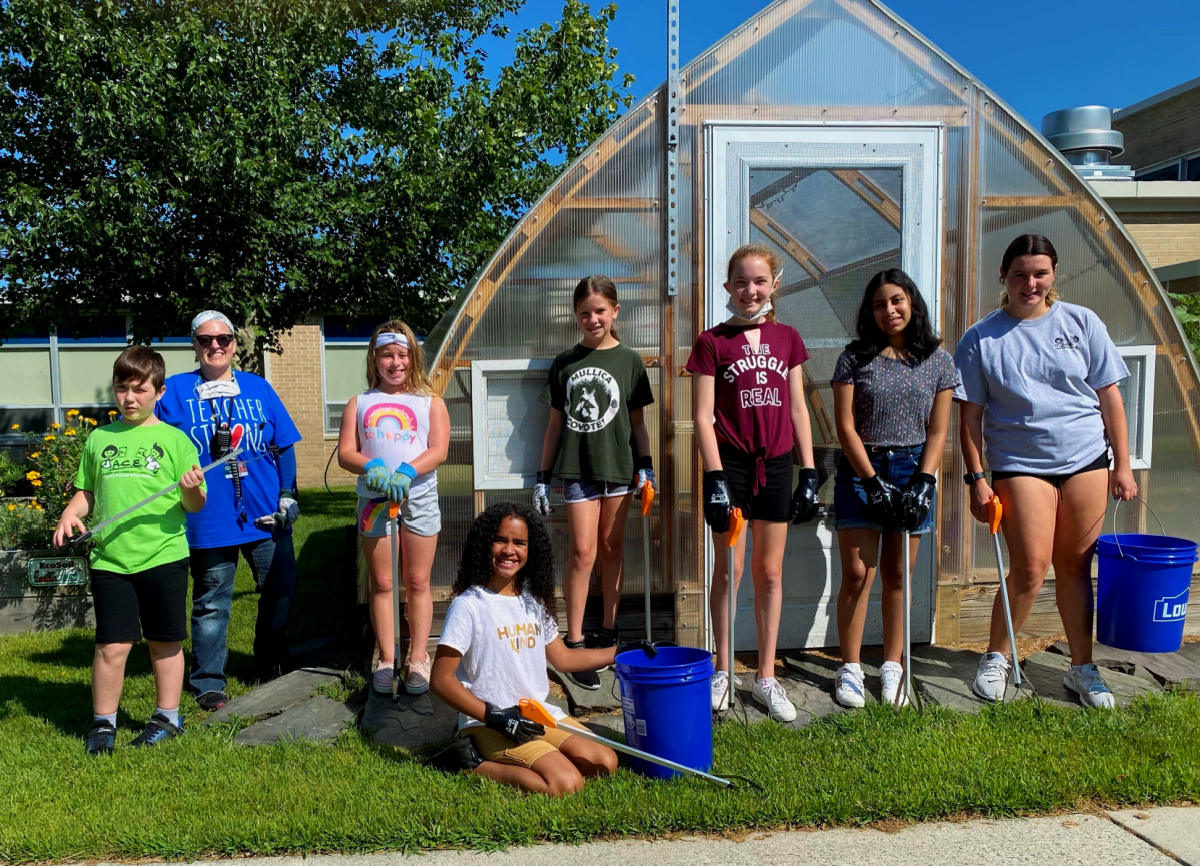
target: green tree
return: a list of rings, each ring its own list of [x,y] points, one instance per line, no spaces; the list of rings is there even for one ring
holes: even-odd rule
[[[630,75],[618,79],[614,52],[606,40],[614,5],[593,14],[581,0],[566,0],[560,20],[516,35],[513,60],[491,80],[485,74],[485,40],[510,35],[504,21],[524,0],[313,0],[2,0],[0,8],[0,272],[6,315],[0,319],[0,338],[53,324],[84,330],[93,312],[129,312],[137,340],[181,333],[195,311],[213,306],[254,325],[267,344],[305,315],[331,310],[368,314],[394,312],[427,329],[560,168],[605,130],[629,99]]]

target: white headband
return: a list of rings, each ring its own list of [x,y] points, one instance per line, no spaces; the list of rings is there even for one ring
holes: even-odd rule
[[[230,319],[224,314],[218,311],[212,310],[208,310],[197,315],[192,321],[191,325],[192,335],[194,336],[201,325],[209,321],[215,320],[225,324],[231,334],[235,334],[236,330]]]
[[[375,348],[379,349],[385,346],[395,344],[407,349],[409,346],[406,336],[401,333],[385,332],[380,334],[376,337],[375,344]]]

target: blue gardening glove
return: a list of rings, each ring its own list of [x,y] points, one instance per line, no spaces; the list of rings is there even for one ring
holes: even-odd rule
[[[659,491],[653,466],[652,456],[646,455],[641,457],[637,458],[635,465],[637,471],[636,482],[639,502],[642,497],[642,491],[646,484],[650,484],[652,489],[656,495]]]
[[[401,503],[406,499],[412,482],[417,476],[417,471],[410,465],[402,462],[390,479],[387,493],[390,502]]]
[[[382,495],[388,495],[391,481],[391,474],[385,462],[378,457],[364,464],[364,474],[367,488],[370,492]]]
[[[537,473],[533,496],[533,505],[536,512],[545,517],[554,511],[549,502],[551,472],[540,469]]]

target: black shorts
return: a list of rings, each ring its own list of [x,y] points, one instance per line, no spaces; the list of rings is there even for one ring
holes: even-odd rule
[[[992,485],[997,481],[1017,477],[1035,477],[1047,482],[1058,489],[1068,479],[1077,475],[1101,469],[1109,469],[1109,458],[1107,449],[1093,461],[1086,466],[1071,473],[1059,474],[1042,474],[1027,472],[992,472]]]
[[[102,644],[136,642],[144,635],[147,640],[162,642],[183,641],[187,635],[186,597],[188,586],[189,560],[185,558],[132,574],[123,574],[100,570],[91,571],[91,584],[96,623],[95,643]]]
[[[765,471],[765,481],[761,482],[757,493],[753,492],[757,461],[754,456],[727,445],[719,445],[719,452],[729,486],[732,507],[740,508],[746,520],[755,519],[776,522],[785,522],[790,519],[793,473],[793,460],[791,452],[763,460]]]

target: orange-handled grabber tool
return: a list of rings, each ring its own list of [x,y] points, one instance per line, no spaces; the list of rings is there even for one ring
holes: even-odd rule
[[[649,516],[655,495],[653,484],[648,481],[643,484],[640,492],[641,498],[641,511],[643,522],[644,572],[644,595],[646,642],[652,642],[651,614],[650,586],[651,582],[651,556],[650,523]]]
[[[735,695],[734,676],[735,622],[736,614],[736,588],[734,579],[735,567],[735,552],[738,539],[745,525],[745,521],[740,508],[733,508],[730,513],[727,535],[728,623],[727,671],[729,710],[733,711]]]
[[[694,775],[720,787],[727,788],[733,785],[731,781],[646,752],[596,734],[583,727],[571,726],[565,729],[572,734],[622,752],[679,772]],[[528,720],[538,723],[549,729],[557,727],[557,721],[541,703],[532,698],[521,698],[518,705],[521,715]]]
[[[1002,598],[1008,637],[1012,656],[1012,661],[1015,684],[1019,687],[1021,683],[1021,674],[1017,654],[1013,624],[1007,588],[999,534],[1003,510],[999,497],[993,494],[987,505],[989,529],[993,539],[999,577],[1000,593]]]
[[[394,702],[398,701],[404,661],[407,654],[407,621],[401,618],[399,597],[400,591],[400,559],[399,536],[400,530],[399,519],[400,503],[389,501],[388,508],[389,530],[391,546],[394,641],[394,656],[392,698]]]

